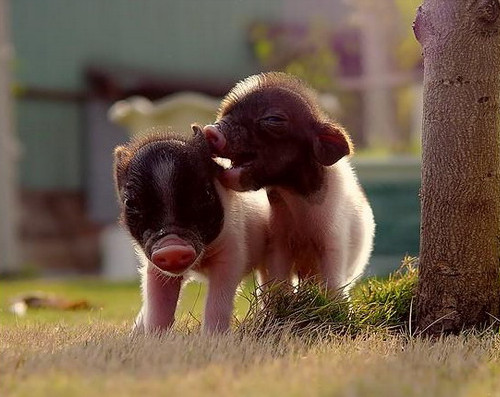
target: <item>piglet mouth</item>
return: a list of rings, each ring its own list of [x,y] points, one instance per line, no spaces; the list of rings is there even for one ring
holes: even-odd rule
[[[236,155],[231,157],[230,159],[232,163],[232,167],[235,168],[244,167],[242,168],[251,166],[253,162],[256,158],[257,157],[256,153],[251,152],[248,152],[244,153],[240,153]]]
[[[226,135],[220,130],[225,121],[220,121],[212,125],[207,125],[203,127],[202,131],[210,147],[213,157],[230,160],[233,168],[248,167],[257,158],[257,153],[250,151],[243,151],[243,152],[231,150],[231,145],[227,141]]]
[[[257,183],[254,177],[254,162],[257,156],[251,155],[247,157],[240,157],[236,160],[232,161],[231,167],[225,169],[219,174],[218,179],[224,187],[241,192],[252,190],[257,190],[262,187],[262,186]]]

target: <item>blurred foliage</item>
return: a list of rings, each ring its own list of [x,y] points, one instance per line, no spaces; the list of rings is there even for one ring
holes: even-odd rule
[[[404,31],[405,33],[399,41],[396,50],[396,59],[399,67],[405,70],[412,69],[421,62],[421,49],[419,44],[415,38],[412,29],[406,28],[411,26],[415,17],[417,8],[421,4],[423,0],[394,0],[399,12],[400,24],[405,27]]]
[[[265,70],[280,70],[297,76],[308,82],[313,87],[321,91],[333,91],[335,87],[335,78],[337,63],[337,58],[331,48],[330,40],[331,32],[324,23],[316,22],[305,28],[295,28],[277,27],[263,22],[259,22],[250,27],[250,39],[252,43],[254,54]]]
[[[322,92],[335,93],[341,104],[343,122],[350,131],[357,146],[362,148],[367,144],[362,132],[363,128],[362,118],[358,116],[363,114],[362,93],[356,90],[348,91],[341,89],[338,81],[343,77],[357,77],[361,71],[359,37],[354,26],[348,24],[334,29],[320,20],[308,24],[292,26],[275,23],[259,22],[252,25],[249,34],[254,54],[264,70],[281,70],[295,75],[306,81],[314,88]],[[416,73],[421,63],[421,49],[413,34],[411,27],[418,6],[422,0],[392,0],[391,6],[387,9],[398,14],[389,16],[395,23],[397,30],[393,38],[391,55],[394,72],[408,73],[409,81],[393,88],[392,93],[394,100],[394,109],[397,126],[401,133],[401,139],[393,145],[383,145],[399,153],[418,153],[419,142],[413,142],[411,137],[415,135],[412,117],[414,113],[413,108],[416,99],[411,74]]]

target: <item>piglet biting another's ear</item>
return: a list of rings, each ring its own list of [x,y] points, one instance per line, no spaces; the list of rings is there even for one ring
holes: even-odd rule
[[[370,205],[347,158],[352,152],[352,144],[347,134],[341,126],[329,119],[321,109],[315,92],[297,78],[283,73],[265,73],[250,77],[237,84],[222,101],[215,123],[204,127],[204,134],[214,154],[231,159],[232,167],[221,174],[220,179],[225,186],[239,191],[266,188],[271,205],[271,258],[269,266],[270,278],[278,280],[305,279],[318,276],[332,293],[340,290],[347,291],[355,280],[361,276],[368,262],[372,249],[375,225]]]

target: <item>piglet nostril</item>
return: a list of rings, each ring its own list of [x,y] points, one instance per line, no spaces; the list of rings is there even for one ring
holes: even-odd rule
[[[191,253],[187,253],[179,257],[179,262],[184,263],[186,263],[192,260],[192,256]]]
[[[203,128],[203,132],[206,138],[210,144],[213,150],[216,154],[220,154],[226,145],[226,140],[224,136],[218,129],[215,125],[208,125]]]
[[[196,252],[192,246],[178,245],[167,245],[161,248],[160,248],[153,252],[151,260],[156,266],[162,270],[174,273],[179,273],[187,269],[194,261],[196,257]]]

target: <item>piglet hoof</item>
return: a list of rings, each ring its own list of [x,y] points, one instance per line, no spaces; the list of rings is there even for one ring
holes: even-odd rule
[[[129,335],[132,338],[140,336],[145,334],[145,329],[143,319],[143,315],[141,311],[134,321],[134,325],[133,325]]]

